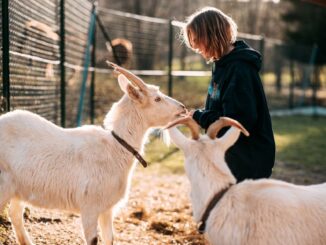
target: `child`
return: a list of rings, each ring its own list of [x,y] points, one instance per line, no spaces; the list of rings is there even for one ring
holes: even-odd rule
[[[205,130],[215,121],[221,116],[226,116],[234,119],[240,122],[250,133],[249,138],[241,135],[239,139],[226,153],[225,157],[229,167],[236,178],[238,182],[247,179],[267,178],[271,175],[274,164],[275,156],[275,145],[270,116],[262,84],[258,73],[261,66],[261,55],[256,51],[250,47],[243,41],[236,41],[237,31],[237,26],[233,20],[218,9],[210,7],[206,7],[190,16],[183,30],[183,36],[187,46],[199,53],[209,62],[213,62],[212,72],[212,76],[208,90],[206,104],[204,109],[190,111],[189,115]],[[219,133],[219,137],[226,132],[226,128]]]

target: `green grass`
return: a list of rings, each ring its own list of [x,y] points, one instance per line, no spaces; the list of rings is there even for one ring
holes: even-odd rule
[[[174,173],[179,174],[184,173],[183,162],[184,160],[183,153],[171,143],[171,145],[167,146],[160,137],[150,136],[150,142],[146,145],[145,152],[145,159],[150,163],[149,167],[150,171],[156,171],[162,173]]]
[[[293,163],[297,165],[314,169],[316,168],[326,170],[326,118],[316,118],[300,116],[295,116],[293,117],[279,117],[273,118],[273,125],[277,149],[277,159],[283,161]]]
[[[326,173],[326,118],[321,118],[315,119],[311,117],[297,116],[291,117],[273,117],[273,126],[276,143],[276,160],[290,163],[301,168],[302,167],[306,169],[322,171]],[[181,152],[173,146],[167,147],[160,138],[151,136],[150,143],[146,145],[145,157],[151,164],[149,169],[166,173],[184,173],[183,162],[184,158],[182,152]]]
[[[176,99],[180,101],[186,105],[188,109],[193,108],[199,108],[204,107],[205,101],[207,96],[207,92],[208,86],[210,79],[209,77],[191,77],[187,78],[182,79],[178,78],[179,79],[174,79],[173,96]]]

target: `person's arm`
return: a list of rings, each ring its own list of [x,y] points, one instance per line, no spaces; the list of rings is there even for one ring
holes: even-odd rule
[[[257,111],[257,92],[260,92],[254,89],[255,80],[260,79],[258,73],[249,65],[243,64],[240,69],[235,69],[230,80],[229,86],[227,87],[222,99],[223,107],[223,115],[234,119],[238,121],[251,133],[257,121],[258,116]]]
[[[247,130],[251,131],[257,119],[257,112],[256,97],[253,85],[253,80],[258,78],[257,77],[256,71],[252,70],[253,68],[249,66],[246,68],[242,67],[241,71],[235,69],[226,89],[221,99],[222,103],[223,112],[221,113],[217,111],[211,110],[196,110],[193,115],[194,120],[203,128],[206,129],[214,122],[222,116],[230,117],[240,122]]]
[[[218,119],[222,115],[216,111],[210,110],[205,110],[199,109],[201,110],[196,110],[193,115],[193,119],[203,128],[204,128],[206,131],[209,126],[210,125]]]

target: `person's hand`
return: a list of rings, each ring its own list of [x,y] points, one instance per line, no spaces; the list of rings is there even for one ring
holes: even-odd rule
[[[192,109],[193,110],[190,110],[183,114],[181,116],[185,118],[187,117],[192,118],[194,113],[196,110]]]
[[[187,117],[188,116],[192,118],[195,111],[193,108],[192,110],[191,110],[187,113]]]

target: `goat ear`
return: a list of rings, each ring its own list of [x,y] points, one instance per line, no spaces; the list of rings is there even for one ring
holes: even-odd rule
[[[138,102],[142,102],[144,96],[142,92],[133,86],[127,78],[122,74],[121,73],[118,77],[118,82],[120,87],[122,91],[126,94],[133,100]]]
[[[128,84],[127,87],[127,93],[129,97],[133,100],[141,103],[142,102],[144,97],[143,93],[132,85],[130,84]]]
[[[123,75],[121,73],[118,77],[118,82],[121,89],[124,93],[127,93],[128,89],[127,91],[128,84],[129,86],[130,84],[129,80]]]

